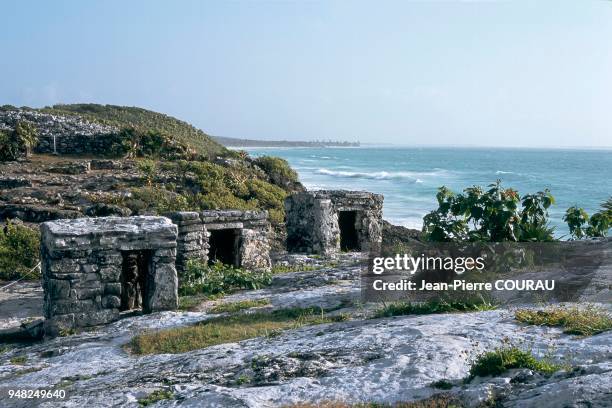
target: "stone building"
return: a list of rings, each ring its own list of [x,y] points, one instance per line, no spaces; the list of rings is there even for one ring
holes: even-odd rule
[[[41,255],[44,295],[45,331],[47,335],[55,335],[63,328],[83,327],[106,323],[117,320],[121,311],[141,308],[144,313],[166,310],[175,310],[178,306],[178,284],[175,262],[177,243],[177,226],[165,217],[140,216],[136,217],[114,217],[69,219],[41,223]]]
[[[211,264],[218,261],[231,266],[249,269],[267,269],[271,267],[269,237],[269,224],[266,211],[216,210],[198,212],[176,212],[164,214],[178,226],[177,253],[176,265],[180,276],[184,272],[188,260],[195,259]]]
[[[269,232],[269,224],[266,211],[215,210],[201,211],[200,216],[208,236],[208,258],[209,263],[216,261],[247,269],[268,269],[271,265],[269,252],[270,248],[268,236]]]
[[[291,252],[297,252],[321,254],[329,254],[341,251],[378,251],[382,240],[382,214],[383,196],[367,192],[357,191],[331,190],[322,190],[296,193],[288,197],[285,201],[287,236],[287,249]]]

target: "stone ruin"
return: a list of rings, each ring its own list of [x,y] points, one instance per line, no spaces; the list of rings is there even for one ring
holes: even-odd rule
[[[291,252],[322,254],[331,254],[343,251],[375,252],[379,250],[382,239],[382,214],[383,196],[367,192],[357,191],[331,190],[322,190],[296,193],[288,197],[285,202],[287,237],[287,249]]]
[[[177,243],[177,226],[165,217],[140,216],[123,218],[119,217],[69,219],[41,223],[41,260],[44,294],[45,333],[52,336],[58,334],[60,330],[108,323],[118,319],[120,312],[140,308],[145,313],[166,310],[175,310],[178,306],[178,282],[175,262]]]
[[[178,227],[177,252],[177,269],[180,275],[185,270],[187,262],[193,258],[210,264],[217,261],[236,267],[248,269],[268,269],[271,265],[269,252],[270,248],[268,236],[269,230],[269,224],[266,211],[212,210],[200,212],[177,212],[166,214]]]

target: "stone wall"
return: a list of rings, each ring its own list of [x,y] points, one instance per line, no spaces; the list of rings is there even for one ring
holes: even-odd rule
[[[105,155],[109,153],[119,129],[86,121],[78,117],[60,116],[33,111],[19,109],[19,110],[0,111],[0,130],[13,130],[19,121],[27,121],[33,123],[38,131],[39,142],[33,150],[38,153],[54,153],[53,136],[56,140],[56,150],[58,154],[88,154]]]
[[[354,212],[355,216],[354,226],[360,250],[364,252],[375,252],[379,250],[382,239],[382,214],[383,196],[367,192],[357,191],[331,190],[323,190],[297,193],[290,196],[285,200],[285,207],[287,222],[287,249],[291,252],[330,254],[340,251],[340,237],[339,214],[342,210]]]
[[[178,307],[178,283],[175,265],[177,242],[177,227],[164,217],[140,216],[134,217],[79,218],[81,219],[51,221],[41,224],[41,255],[44,296],[45,331],[47,335],[57,335],[61,329],[96,325],[111,322],[119,317],[122,293],[122,269],[124,265],[124,251],[149,251],[150,257],[142,297],[142,308],[145,313],[164,310],[172,310]]]
[[[206,263],[208,259],[208,247],[209,249],[208,238],[209,234],[201,221],[199,214],[196,212],[174,212],[165,214],[178,228],[176,265],[177,271],[180,277],[185,271],[187,262],[192,259],[199,260]]]

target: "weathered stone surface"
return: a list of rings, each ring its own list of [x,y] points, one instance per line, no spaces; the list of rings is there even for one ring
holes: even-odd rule
[[[330,191],[323,190],[297,193],[290,196],[285,200],[285,206],[287,221],[287,249],[292,252],[300,252],[322,254],[331,254],[337,252],[341,249],[341,241],[339,219],[339,212],[354,212],[354,227],[357,237],[359,251],[366,252],[378,252],[382,239],[382,212],[383,196],[367,192],[338,190]]]
[[[65,162],[61,162],[47,168],[46,171],[51,173],[70,174],[82,174],[90,172],[90,163],[86,161],[77,161],[73,162],[67,161]]]
[[[76,218],[82,216],[81,211],[31,204],[0,204],[0,220],[13,219],[17,218],[25,222],[35,222],[37,223],[52,220]]]
[[[0,177],[0,189],[9,189],[21,187],[29,187],[32,185],[31,180],[21,177]]]

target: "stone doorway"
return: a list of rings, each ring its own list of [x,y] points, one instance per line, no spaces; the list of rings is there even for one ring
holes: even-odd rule
[[[240,229],[220,229],[210,231],[209,244],[210,246],[208,263],[212,264],[218,261],[224,264],[239,267],[240,265],[238,253],[240,238]]]
[[[356,222],[357,216],[356,211],[338,211],[338,222],[340,233],[340,249],[343,251],[361,251],[359,238],[356,226]]]
[[[148,293],[148,285],[152,262],[152,254],[150,250],[132,250],[130,251],[122,251],[121,294],[121,300],[120,311],[139,309],[144,309],[143,306]]]

